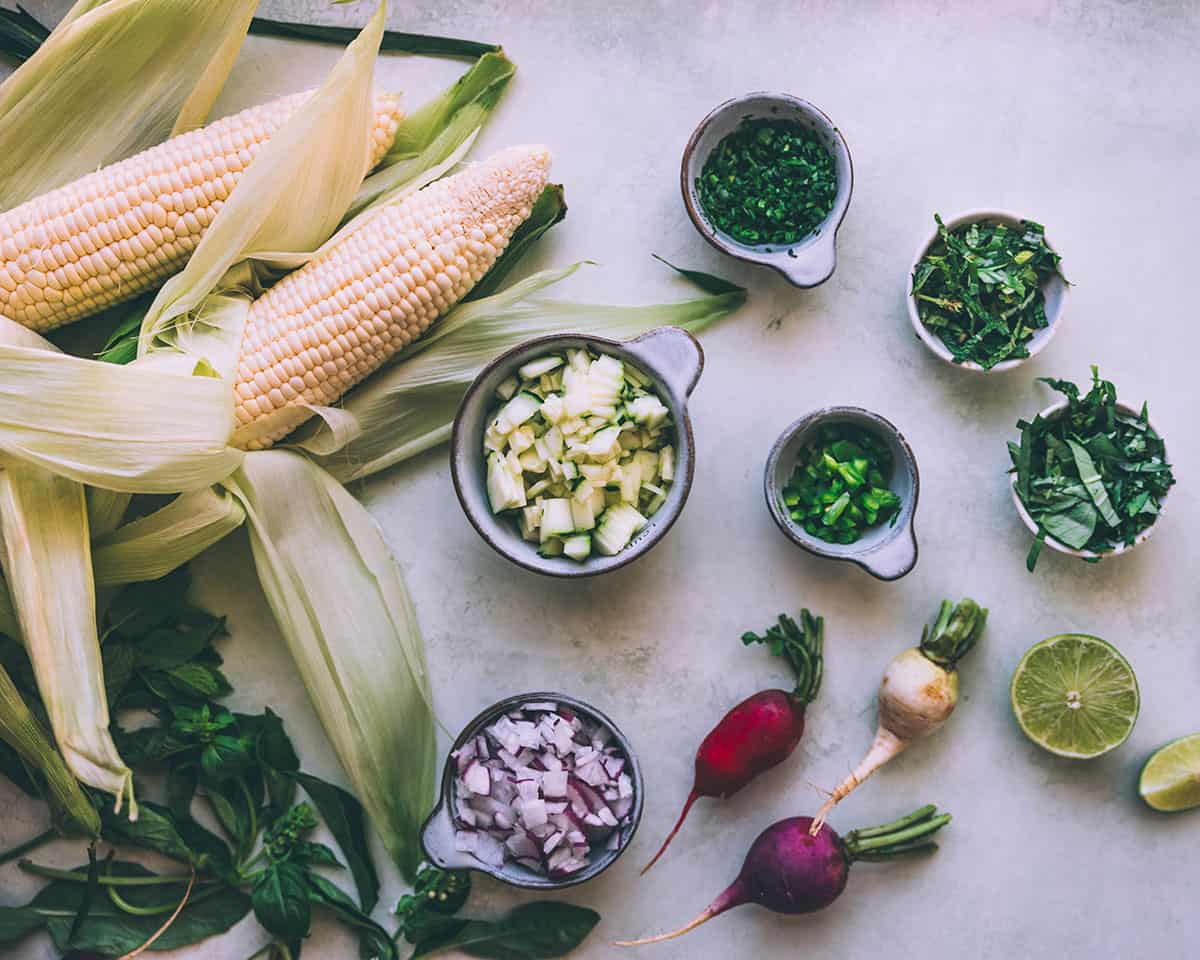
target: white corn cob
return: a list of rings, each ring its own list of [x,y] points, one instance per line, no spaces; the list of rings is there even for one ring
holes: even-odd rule
[[[273,135],[313,93],[308,91],[259,105],[167,141],[0,214],[0,313],[31,329],[43,331],[77,320],[111,305],[139,295],[181,268],[264,143]],[[377,165],[393,141],[401,114],[396,96],[377,95],[370,166]]]
[[[313,414],[310,406],[330,404],[420,336],[487,273],[531,210],[547,181],[549,154],[543,146],[513,147],[379,210],[328,250],[282,280],[252,303],[243,338],[237,376],[234,444],[245,449],[262,449],[284,436]]]

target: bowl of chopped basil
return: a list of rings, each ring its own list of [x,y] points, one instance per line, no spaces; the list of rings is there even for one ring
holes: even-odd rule
[[[908,273],[907,306],[911,324],[919,339],[941,360],[972,371],[999,372],[1015,368],[1044,349],[1056,333],[1062,318],[1070,284],[1061,272],[1061,255],[1047,242],[1043,225],[1005,210],[973,210],[945,220],[935,214],[935,229],[922,243]]]
[[[1149,420],[1147,404],[1138,409],[1119,402],[1114,384],[1101,379],[1094,366],[1091,389],[1085,394],[1072,382],[1047,378],[1042,380],[1065,398],[1047,407],[1030,421],[1019,420],[1020,441],[1008,444],[1013,466],[1012,497],[1019,516],[1035,538],[1027,558],[1027,569],[1033,571],[1043,546],[1091,562],[1130,551],[1150,537],[1165,509],[1167,494],[1176,481],[1162,439]]]
[[[848,146],[840,131],[823,111],[804,100],[784,94],[758,92],[724,102],[707,115],[694,131],[684,151],[681,166],[681,188],[687,213],[702,236],[717,249],[738,259],[771,267],[799,288],[815,287],[830,278],[836,266],[836,235],[849,206],[853,185],[853,168]]]
[[[897,580],[915,568],[918,552],[913,523],[919,495],[919,473],[913,451],[899,430],[886,418],[860,407],[836,406],[814,411],[791,424],[780,436],[768,455],[764,476],[764,491],[769,512],[780,530],[796,545],[820,557],[852,562],[880,580]]]

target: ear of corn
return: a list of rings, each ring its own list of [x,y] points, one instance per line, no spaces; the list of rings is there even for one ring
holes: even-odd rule
[[[550,157],[543,147],[513,147],[396,203],[383,204],[326,251],[280,281],[250,306],[235,386],[237,427],[233,443],[248,449],[265,448],[311,415],[311,406],[330,404],[421,336],[435,320],[465,296],[497,260],[545,187]]]
[[[256,6],[256,0],[110,0],[104,3],[77,3],[37,52],[0,86],[0,209],[8,209],[166,139],[176,129],[190,129],[202,123],[234,61]]]
[[[157,145],[0,214],[0,312],[34,330],[44,331],[73,321],[152,289],[184,265],[265,143],[313,96],[309,91],[253,107]],[[368,164],[373,166],[388,148],[400,117],[397,98],[387,94],[376,98]]]
[[[362,506],[322,470],[298,453],[280,450],[251,453],[228,485],[246,508],[255,565],[267,599],[328,738],[390,855],[411,882],[421,857],[418,840],[419,826],[433,804],[436,763],[435,732],[422,640],[403,578],[376,524]]]

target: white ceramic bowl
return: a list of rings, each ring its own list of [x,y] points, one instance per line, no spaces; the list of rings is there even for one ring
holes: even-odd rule
[[[1028,357],[1002,361],[988,370],[973,361],[956,363],[951,352],[936,334],[927,329],[920,319],[913,291],[913,274],[917,266],[940,236],[936,225],[920,245],[908,269],[906,284],[906,303],[910,322],[917,336],[932,353],[947,364],[963,369],[992,373],[1014,369],[1041,352],[1051,342],[1062,320],[1070,284],[1058,273],[1053,274],[1043,285],[1048,326],[1034,333],[1028,344]],[[944,220],[946,228],[951,231],[968,224],[980,221],[995,221],[1017,227],[1024,218],[1011,211],[990,209],[974,209]],[[1047,238],[1047,246],[1059,253]]]
[[[1045,545],[1062,554],[1086,560],[1099,560],[1127,553],[1150,538],[1166,509],[1166,501],[1170,494],[1169,490],[1160,500],[1160,510],[1154,521],[1137,535],[1132,544],[1118,543],[1113,549],[1100,553],[1094,551],[1075,549],[1048,535],[1044,539]],[[1038,533],[1038,527],[1017,492],[1015,474],[1009,490],[1017,512],[1027,529],[1036,537]],[[1066,407],[1068,403],[1065,399],[1054,403],[1042,410],[1039,415],[1043,420],[1057,417]],[[1140,411],[1118,401],[1116,407],[1122,414],[1135,417],[1140,415]]]

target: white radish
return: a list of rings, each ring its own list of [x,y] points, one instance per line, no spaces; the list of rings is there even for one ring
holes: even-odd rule
[[[858,765],[837,787],[819,810],[810,828],[811,835],[816,836],[831,809],[882,766],[906,749],[912,742],[938,730],[953,712],[958,700],[958,677],[955,665],[976,643],[987,619],[988,611],[969,598],[956,605],[944,600],[934,624],[924,628],[920,646],[906,650],[892,660],[885,672],[878,691],[878,725],[873,743]]]

